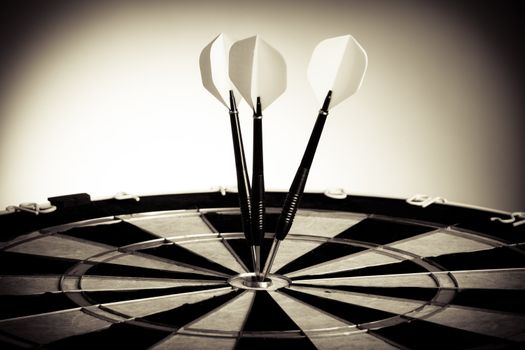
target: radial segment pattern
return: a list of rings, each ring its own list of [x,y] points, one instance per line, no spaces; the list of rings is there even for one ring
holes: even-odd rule
[[[335,210],[300,210],[289,236],[282,244],[270,275],[285,281],[282,286],[260,290],[231,284],[232,278],[250,272],[251,258],[242,231],[239,211],[234,208],[194,209],[120,215],[44,228],[12,237],[0,246],[0,343],[4,347],[39,347],[50,349],[98,347],[116,343],[120,347],[162,349],[340,349],[495,348],[518,347],[525,339],[525,259],[523,246],[519,239],[512,241],[455,226],[388,216]],[[267,255],[279,211],[270,207],[267,216],[263,257]]]

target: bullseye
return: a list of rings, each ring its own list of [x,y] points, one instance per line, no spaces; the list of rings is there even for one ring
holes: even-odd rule
[[[235,275],[228,279],[228,283],[235,288],[249,290],[263,290],[272,291],[287,287],[291,284],[291,280],[286,277],[282,275],[274,274],[270,274],[262,281],[258,280],[255,273],[241,273],[243,274]]]

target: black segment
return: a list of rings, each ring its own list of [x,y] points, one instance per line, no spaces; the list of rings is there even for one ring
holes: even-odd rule
[[[414,300],[431,301],[438,291],[438,288],[399,287],[377,287],[355,286],[349,286],[341,285],[337,286],[325,285],[310,285],[302,283],[294,283],[293,285],[298,287],[303,286],[317,288],[326,290],[327,289],[357,293],[373,295],[377,295],[396,298],[400,298]]]
[[[12,252],[0,251],[0,274],[5,275],[60,275],[65,273],[71,267],[78,263],[77,260],[36,255]]]
[[[86,272],[86,275],[113,276],[132,277],[142,277],[176,279],[210,280],[224,280],[224,277],[213,276],[195,273],[190,273],[162,270],[151,268],[145,268],[141,267],[124,265],[105,263],[101,263],[95,265]]]
[[[229,275],[235,275],[237,273],[219,264],[209,260],[183,247],[176,244],[166,244],[155,248],[143,249],[141,252],[151,255],[175,261],[189,265],[196,266],[206,269],[215,271]]]
[[[251,257],[250,248],[246,240],[242,239],[233,239],[231,240],[227,240],[227,242],[233,250],[236,255],[240,258],[245,265],[250,271],[253,269]],[[261,269],[263,268],[267,258],[272,242],[273,241],[269,239],[265,239],[262,243],[261,250]]]
[[[382,220],[367,218],[352,226],[334,237],[355,240],[382,245],[388,244],[394,242],[415,236],[435,229],[433,227],[418,225]]]
[[[434,230],[433,227],[367,218],[352,226],[334,237],[338,239],[348,239],[383,245],[415,236]],[[279,269],[276,273],[283,274],[288,273],[321,263],[335,259],[367,249],[361,247],[327,242],[303,255]]]
[[[413,321],[402,323],[397,325],[369,331],[370,333],[378,335],[396,343],[411,349],[464,349],[481,347],[491,349],[497,346],[504,346],[508,344],[505,340],[480,334],[444,326],[429,322],[418,320],[411,320]]]
[[[299,327],[275,301],[266,291],[256,291],[252,306],[249,314],[244,325],[243,332],[260,332],[283,331],[300,331]]]
[[[396,316],[398,315],[395,314],[362,306],[355,305],[318,296],[313,295],[290,289],[283,289],[282,291],[288,295],[303,302],[326,312],[330,314],[350,322],[354,324],[358,324],[376,321]]]
[[[203,214],[204,216],[214,228],[218,232],[222,233],[235,232],[243,232],[242,225],[242,219],[240,214],[223,213],[210,213],[212,212]],[[265,232],[274,233],[277,225],[279,214],[266,213],[264,220]]]
[[[525,267],[525,255],[519,250],[507,247],[499,247],[493,249],[470,252],[458,253],[442,255],[437,257],[431,257],[426,259],[438,264],[444,268],[451,271],[458,270],[472,270],[487,269],[510,268],[518,268]]]
[[[248,243],[245,239],[232,239],[227,241],[228,245],[230,246],[237,257],[241,260],[250,271],[253,267],[250,250],[250,247]]]
[[[305,275],[293,277],[292,280],[314,279],[325,278],[357,277],[358,276],[373,276],[397,274],[403,274],[429,272],[420,265],[408,260],[397,263],[385,264],[356,269],[336,272],[316,275]]]
[[[127,323],[119,323],[112,325],[108,328],[102,330],[76,336],[65,338],[51,343],[45,346],[46,349],[105,349],[109,347],[116,347],[122,349],[147,349],[171,334],[169,331],[147,328]]]
[[[208,299],[190,304],[185,304],[179,307],[144,317],[142,319],[146,321],[170,326],[178,328],[182,327],[217,308],[239,295],[243,291],[231,291],[233,292],[218,296],[212,296]]]
[[[62,310],[76,308],[79,306],[69,299],[64,293],[60,292],[61,293],[47,293],[35,295],[6,295],[0,296],[0,305],[3,305],[0,309],[0,319],[4,319],[24,316]]]
[[[457,227],[476,232],[485,232],[490,237],[514,243],[521,243],[524,241],[525,231],[525,225],[514,226],[508,223],[503,223],[497,220],[493,221],[492,217],[498,217],[502,219],[507,219],[511,216],[504,215],[499,213],[485,213],[485,215],[491,215],[480,220],[474,220],[470,222],[463,222],[456,225]]]
[[[145,231],[138,227],[127,222],[120,221],[113,224],[103,224],[92,226],[86,226],[73,228],[61,233],[61,234],[82,239],[105,244],[117,247],[125,246],[130,244],[142,242],[159,238],[159,237]]]
[[[226,285],[220,285],[204,286],[186,286],[167,288],[161,288],[137,290],[127,290],[107,291],[85,292],[83,293],[85,297],[89,299],[93,304],[106,303],[131,300],[150,298],[177,294],[191,292],[195,292],[205,290],[211,290],[224,287]]]
[[[525,314],[525,290],[486,289],[461,289],[456,295],[456,296],[452,302],[452,304],[499,311]]]
[[[368,249],[361,247],[344,244],[328,243],[323,244],[316,248],[306,253],[282,267],[275,273],[280,274],[285,274],[312,266],[318,264],[356,253]]]
[[[210,213],[203,214],[203,215],[213,227],[216,231],[221,233],[232,232],[243,232],[242,223],[242,217],[238,214],[232,214]]]
[[[306,350],[315,350],[317,349],[311,341],[307,337],[289,338],[270,338],[262,337],[248,338],[244,337],[239,339],[236,345],[235,350],[258,350],[281,349],[286,349],[293,350],[297,349]]]

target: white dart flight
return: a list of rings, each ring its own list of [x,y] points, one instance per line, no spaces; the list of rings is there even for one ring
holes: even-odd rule
[[[307,76],[316,96],[319,101],[323,101],[329,90],[332,94],[330,105],[331,109],[354,94],[361,86],[367,66],[368,60],[366,52],[353,36],[349,35],[342,36],[331,38],[321,41],[315,48],[312,54],[307,71]]]

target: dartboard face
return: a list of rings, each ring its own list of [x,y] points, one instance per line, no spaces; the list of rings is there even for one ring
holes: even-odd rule
[[[517,346],[525,340],[525,252],[523,248],[524,225],[513,226],[490,218],[504,216],[500,213],[436,204],[421,209],[396,200],[350,196],[344,199],[333,199],[320,194],[306,194],[289,235],[281,244],[266,286],[248,284],[251,270],[250,250],[243,236],[236,194],[199,194],[144,197],[139,202],[110,200],[63,208],[53,213],[35,216],[27,213],[4,214],[0,218],[5,233],[0,254],[0,339],[2,347],[85,348],[116,346],[125,348],[181,349],[352,349],[503,348]],[[262,255],[266,259],[283,197],[282,192],[267,195],[266,236]]]

